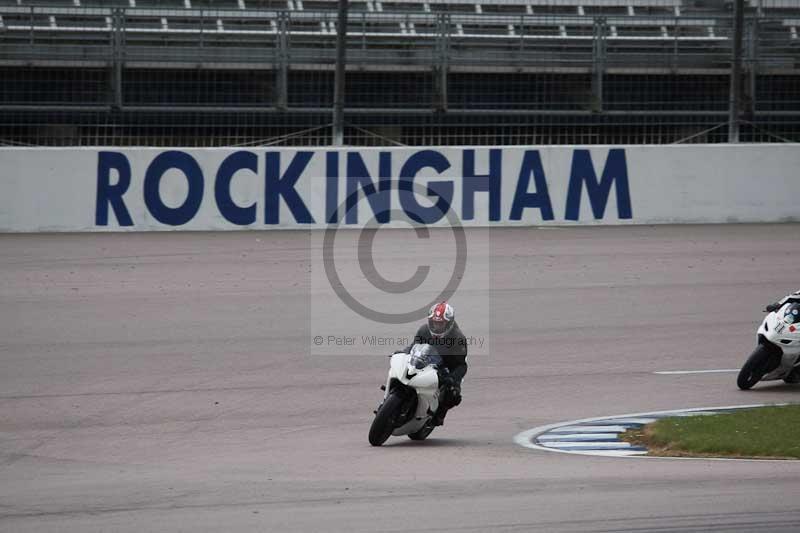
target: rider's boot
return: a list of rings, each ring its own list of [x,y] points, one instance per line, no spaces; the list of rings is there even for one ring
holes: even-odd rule
[[[449,409],[441,405],[434,415],[431,421],[434,427],[443,425],[446,414]]]

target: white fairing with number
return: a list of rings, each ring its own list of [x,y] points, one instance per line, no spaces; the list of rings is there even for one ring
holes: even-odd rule
[[[757,331],[757,336],[762,336],[768,341],[782,350],[781,364],[774,370],[763,377],[761,381],[782,379],[787,376],[795,366],[800,366],[800,323],[788,323],[784,318],[787,309],[792,303],[786,303],[779,309],[768,314]]]
[[[423,350],[425,345],[414,345],[410,353],[399,353],[392,355],[386,385],[385,399],[389,392],[392,380],[396,379],[401,383],[412,388],[416,391],[418,399],[415,415],[405,424],[397,428],[391,433],[395,436],[406,435],[420,430],[436,411],[439,405],[439,384],[437,368],[435,364],[431,364],[421,369],[417,369],[410,361]]]

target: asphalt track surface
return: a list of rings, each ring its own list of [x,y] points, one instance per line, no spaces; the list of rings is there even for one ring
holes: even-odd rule
[[[493,354],[472,359],[463,403],[425,443],[394,437],[382,449],[369,447],[366,436],[388,363],[381,353],[325,358],[308,354],[308,232],[188,233],[0,236],[0,530],[5,531],[547,531],[798,531],[799,525],[800,463],[688,461],[583,457],[534,451],[515,445],[512,436],[534,426],[587,417],[693,407],[798,401],[800,387],[765,383],[746,393],[736,389],[735,374],[655,375],[654,371],[734,368],[740,366],[754,345],[754,332],[765,304],[798,287],[798,225],[732,225],[491,230],[491,286],[492,314]],[[471,292],[463,291],[458,305],[469,305]],[[401,230],[382,238],[405,240]]]

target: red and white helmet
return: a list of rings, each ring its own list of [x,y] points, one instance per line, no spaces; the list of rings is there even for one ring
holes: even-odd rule
[[[446,302],[441,302],[431,306],[428,317],[428,325],[431,335],[438,338],[448,334],[452,328],[455,322],[454,318],[455,316],[453,307]]]

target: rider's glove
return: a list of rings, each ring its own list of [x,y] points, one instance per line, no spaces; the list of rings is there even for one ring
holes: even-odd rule
[[[781,307],[780,303],[776,302],[765,306],[767,307],[763,310],[766,312],[773,312],[777,310]]]
[[[460,385],[454,376],[447,374],[440,379],[440,385],[443,391],[443,395],[441,399],[443,405],[448,408],[455,407],[461,403],[461,394]]]

